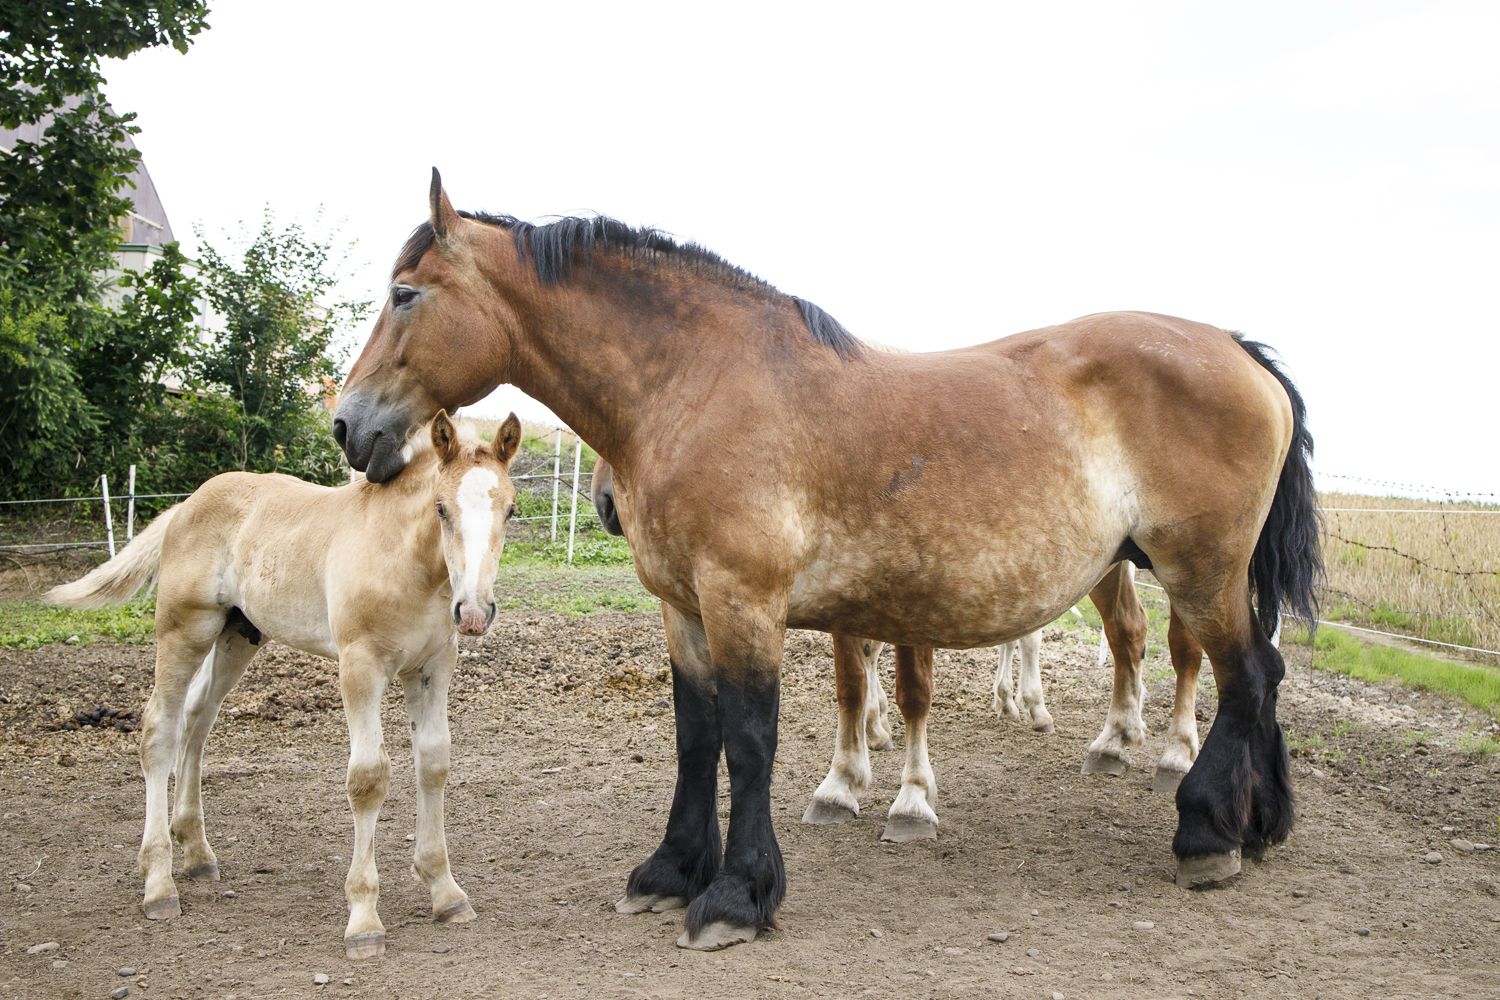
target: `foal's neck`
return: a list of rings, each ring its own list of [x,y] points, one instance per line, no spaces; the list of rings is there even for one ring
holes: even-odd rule
[[[399,475],[387,483],[377,484],[364,481],[359,484],[366,507],[376,525],[368,544],[379,548],[381,556],[400,555],[420,570],[435,590],[448,584],[447,566],[442,551],[440,526],[434,511],[434,494],[439,468],[438,458],[431,451],[423,450],[417,452]]]

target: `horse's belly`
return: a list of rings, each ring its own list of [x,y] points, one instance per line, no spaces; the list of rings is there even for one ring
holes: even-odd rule
[[[873,638],[893,643],[959,648],[993,645],[1024,635],[1055,620],[1095,585],[1112,560],[1113,552],[1106,543],[1067,548],[1067,559],[1048,547],[1024,553],[1000,551],[977,542],[973,547],[950,546],[942,553],[885,553],[885,558],[856,555],[815,561],[796,577],[788,611],[788,625]]]
[[[244,578],[231,582],[231,601],[266,638],[314,655],[337,659],[339,654],[332,632],[324,587],[310,574],[260,574],[253,565]]]

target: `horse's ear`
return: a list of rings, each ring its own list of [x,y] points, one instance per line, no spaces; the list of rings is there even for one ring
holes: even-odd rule
[[[452,228],[457,224],[459,217],[444,191],[439,171],[433,167],[430,189],[430,222],[436,236],[440,242],[447,238]]]
[[[516,454],[522,437],[522,426],[516,414],[512,412],[497,431],[491,446],[495,457],[504,464],[508,465]]]
[[[440,460],[446,463],[457,457],[460,451],[458,430],[445,410],[440,410],[432,420],[430,433],[434,449]]]

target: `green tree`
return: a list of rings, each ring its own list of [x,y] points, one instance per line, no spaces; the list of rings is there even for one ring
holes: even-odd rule
[[[157,295],[119,312],[101,304],[102,283],[118,240],[118,224],[131,205],[121,193],[140,156],[125,140],[136,131],[131,114],[116,113],[103,100],[100,60],[167,43],[182,51],[206,25],[205,3],[120,0],[50,4],[26,0],[0,0],[0,124],[9,129],[47,124],[38,140],[20,139],[0,162],[0,391],[6,403],[0,415],[0,495],[9,496],[89,489],[78,470],[96,468],[103,450],[132,428],[133,396],[149,402],[157,372],[178,356],[182,323],[165,332],[144,327],[144,309],[165,307]],[[180,255],[169,252],[163,265],[136,285],[137,297],[151,288],[171,299],[184,289]],[[129,372],[108,371],[106,363],[127,354],[140,363]]]
[[[213,474],[234,469],[262,472],[278,471],[325,483],[343,482],[348,472],[331,434],[331,420],[322,405],[328,386],[336,383],[347,355],[347,334],[366,317],[370,303],[339,299],[336,292],[342,262],[334,240],[316,238],[296,224],[280,227],[268,210],[257,232],[238,250],[230,254],[206,243],[200,253],[198,281],[215,317],[187,366],[189,391],[168,406],[143,455],[154,484],[171,482],[173,490],[194,488]]]

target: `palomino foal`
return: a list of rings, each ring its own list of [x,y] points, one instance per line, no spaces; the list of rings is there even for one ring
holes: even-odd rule
[[[348,958],[371,958],[385,952],[385,929],[377,913],[378,883],[373,847],[377,816],[390,782],[380,715],[380,699],[391,680],[400,677],[411,722],[419,801],[413,871],[430,888],[433,918],[453,923],[474,920],[474,910],[450,872],[443,822],[443,791],[449,768],[448,688],[456,662],[458,633],[481,635],[495,618],[494,580],[515,493],[507,472],[522,433],[513,413],[490,444],[478,443],[441,412],[404,446],[410,465],[385,486],[360,479],[335,489],[281,475],[232,472],[216,477],[153,522],[121,553],[83,578],[49,591],[49,602],[85,608],[121,603],[158,578],[156,682],[142,720],[141,756],[146,785],[146,820],[138,864],[145,881],[144,910],[149,919],[175,918],[182,911],[172,873],[173,839],[184,848],[187,877],[218,880],[218,863],[205,835],[200,786],[202,750],[223,701],[267,638],[337,661],[350,740],[346,788],[355,819],[355,843],[345,887],[351,913],[345,934]],[[169,840],[167,784],[175,759],[176,794]]]

